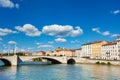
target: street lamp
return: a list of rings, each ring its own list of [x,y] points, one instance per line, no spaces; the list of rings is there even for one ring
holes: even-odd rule
[[[10,41],[8,42],[9,46],[12,45],[14,45],[13,52],[14,55],[16,55],[16,42],[14,41]]]

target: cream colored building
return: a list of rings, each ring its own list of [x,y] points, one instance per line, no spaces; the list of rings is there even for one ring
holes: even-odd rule
[[[109,43],[106,41],[96,41],[92,43],[91,46],[91,51],[92,49],[91,53],[92,51],[91,58],[93,58],[97,59],[101,58],[102,49],[101,51],[102,44],[103,45]]]
[[[45,56],[46,54],[46,52],[42,51],[39,51],[35,52],[31,55],[41,56]]]
[[[81,53],[82,53],[81,57],[86,58],[90,58],[92,53],[92,49],[91,44],[93,43],[86,43],[88,44],[83,44],[82,47]]]
[[[109,43],[105,41],[95,41],[95,42],[84,44],[82,46],[82,57],[85,58],[91,58],[96,59],[101,58],[101,52],[102,54],[101,49],[102,45]]]
[[[76,49],[75,52],[75,57],[81,58],[83,56],[82,53],[82,48],[78,48],[80,49]]]
[[[52,56],[64,56],[71,57],[75,56],[75,50],[71,50],[64,48],[60,48],[62,49],[57,49],[54,51],[49,51],[45,54],[47,55]]]

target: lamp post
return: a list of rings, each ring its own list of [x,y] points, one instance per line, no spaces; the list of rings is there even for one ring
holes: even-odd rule
[[[14,41],[10,41],[8,42],[9,46],[11,45],[15,46],[13,48],[13,54],[16,55],[16,42]]]
[[[14,52],[13,52],[15,56],[16,54],[16,44],[14,44],[14,50],[13,48]]]

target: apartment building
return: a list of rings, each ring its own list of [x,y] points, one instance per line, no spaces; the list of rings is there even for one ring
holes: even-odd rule
[[[78,48],[80,49],[76,49],[75,52],[75,57],[81,58],[83,56],[82,53],[82,48]]]
[[[102,59],[109,60],[120,60],[120,38],[118,37],[115,42],[109,42],[108,44],[102,45],[101,50],[102,48]]]
[[[82,52],[82,57],[85,58],[90,58],[92,53],[92,45],[91,44],[93,43],[86,43],[88,44],[84,44],[83,43],[82,48],[81,52],[82,50],[81,54]]]
[[[92,58],[98,59],[102,57],[101,56],[102,50],[101,49],[102,45],[109,43],[106,41],[96,41],[92,43],[91,46],[91,51],[92,49],[91,53],[92,51],[91,55],[91,59]]]
[[[48,50],[47,55],[52,56],[61,56],[74,57],[75,55],[75,50],[71,50],[66,48],[57,48],[57,49],[53,51],[49,51]]]

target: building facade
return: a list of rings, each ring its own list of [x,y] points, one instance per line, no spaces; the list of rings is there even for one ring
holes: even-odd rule
[[[38,52],[35,52],[31,55],[33,55],[36,56],[34,55],[39,56],[45,56],[46,54],[46,52],[42,51],[36,51]]]
[[[76,49],[75,52],[75,57],[81,58],[83,56],[82,53],[82,48],[78,48],[80,49]]]
[[[109,60],[120,60],[120,38],[117,38],[116,42],[109,42],[108,44],[102,45],[101,49],[102,47],[102,59]]]
[[[73,57],[75,56],[75,50],[70,50],[66,48],[60,48],[62,49],[57,49],[53,51],[49,51],[45,54],[47,55],[52,56],[60,56]]]
[[[102,45],[109,43],[106,41],[96,41],[92,43],[91,46],[92,51],[90,52],[92,52],[91,57],[92,58],[96,59],[100,59],[102,54],[101,55],[102,51],[101,49]]]
[[[92,48],[91,50],[92,45],[91,44],[93,43],[86,43],[88,44],[83,44],[82,47],[82,57],[85,58],[90,58],[92,53]]]

